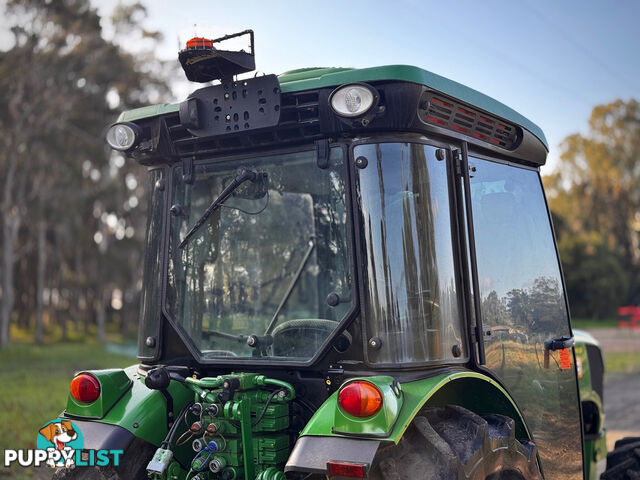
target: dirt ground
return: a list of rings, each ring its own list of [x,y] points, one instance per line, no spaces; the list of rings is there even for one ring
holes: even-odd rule
[[[605,373],[604,391],[605,419],[605,427],[607,431],[607,438],[608,450],[612,449],[616,440],[628,436],[640,436],[640,374]],[[593,329],[587,330],[600,342],[603,352],[640,352],[640,331],[612,328],[605,329]]]

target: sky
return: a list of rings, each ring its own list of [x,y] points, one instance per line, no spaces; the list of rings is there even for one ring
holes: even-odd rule
[[[619,99],[640,98],[640,55],[637,49],[640,44],[640,2],[629,0],[608,1],[584,0],[537,1],[531,0],[451,0],[447,2],[426,0],[368,1],[262,1],[224,2],[217,0],[142,0],[148,9],[147,28],[161,31],[165,38],[156,51],[160,58],[177,61],[178,38],[184,40],[196,35],[221,35],[250,28],[255,31],[257,70],[267,73],[278,73],[297,68],[319,66],[364,67],[394,64],[411,64],[455,80],[491,96],[513,108],[541,126],[547,137],[551,150],[545,172],[549,172],[557,163],[560,142],[569,134],[588,131],[588,119],[594,106]],[[108,14],[118,0],[93,0],[101,14]],[[181,98],[200,85],[175,82],[176,95]]]

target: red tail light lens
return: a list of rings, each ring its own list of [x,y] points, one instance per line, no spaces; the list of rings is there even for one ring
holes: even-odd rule
[[[329,476],[336,476],[356,478],[365,478],[367,465],[361,464],[343,462],[329,461],[327,464]]]
[[[381,409],[383,402],[382,394],[376,386],[366,381],[355,381],[348,384],[339,391],[338,398],[338,403],[342,410],[349,414],[358,417],[369,417],[375,415]]]
[[[71,381],[70,388],[70,392],[72,397],[79,402],[84,403],[91,403],[98,399],[100,395],[100,384],[96,378],[89,374],[84,373],[78,375]]]

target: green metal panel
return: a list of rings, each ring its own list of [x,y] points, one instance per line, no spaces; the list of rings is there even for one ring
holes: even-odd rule
[[[69,392],[65,413],[76,416],[97,419],[102,418],[124,393],[131,387],[132,381],[123,369],[110,369],[108,370],[86,371],[79,373],[86,373],[90,374],[96,378],[100,385],[100,395],[97,400],[88,404],[79,402],[74,399]]]
[[[101,381],[101,398],[105,399],[101,404],[99,399],[84,411],[78,410],[74,404],[68,404],[65,412],[79,417],[94,418],[99,418],[102,423],[117,425],[128,430],[136,436],[158,446],[167,434],[167,422],[165,402],[161,392],[148,389],[144,383],[144,377],[137,372],[137,364],[124,370],[100,371],[89,372]],[[179,412],[187,402],[193,398],[193,393],[178,382],[172,381],[168,389],[174,401],[174,413]],[[128,388],[123,392],[116,382],[107,383],[105,379],[115,377],[122,379],[120,375],[113,372],[120,372],[126,375]],[[102,406],[111,401],[106,399],[114,399],[109,408],[102,410]]]
[[[393,81],[403,81],[423,85],[474,106],[519,125],[528,130],[540,140],[548,150],[548,144],[541,128],[522,115],[498,101],[486,95],[464,85],[418,67],[405,65],[391,65],[360,69],[338,68],[318,68],[300,69],[286,72],[278,77],[283,93],[295,92],[358,82]],[[160,104],[141,108],[122,113],[117,121],[130,121],[178,111],[178,104]]]
[[[427,404],[441,405],[448,402],[463,406],[477,413],[497,413],[511,416],[516,422],[516,435],[520,438],[531,438],[523,419],[513,401],[501,386],[485,375],[469,371],[444,373],[423,379],[399,384],[403,398],[403,403],[392,423],[393,428],[384,436],[380,434],[386,431],[390,418],[384,417],[364,420],[335,414],[340,410],[337,403],[337,392],[332,395],[318,410],[302,431],[300,435],[331,436],[348,436],[353,435],[359,438],[383,439],[397,443],[420,410]],[[388,377],[369,377],[365,379],[379,386],[386,383]],[[340,420],[340,434],[336,433],[336,419]]]
[[[605,458],[607,453],[606,440],[606,432],[604,428],[604,413],[602,401],[599,394],[592,388],[592,374],[587,353],[586,345],[594,345],[599,347],[598,342],[590,335],[585,332],[574,330],[575,345],[574,348],[578,370],[578,381],[580,398],[581,402],[593,402],[597,407],[599,413],[597,429],[598,433],[596,437],[585,438],[584,445],[584,456],[583,460],[585,472],[585,478],[588,480],[597,480],[597,462]]]
[[[145,118],[176,112],[179,110],[179,104],[171,104],[166,103],[148,106],[147,106],[122,112],[118,118],[117,122],[122,122],[139,120]]]

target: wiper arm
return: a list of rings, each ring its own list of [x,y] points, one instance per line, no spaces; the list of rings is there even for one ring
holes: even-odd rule
[[[284,296],[278,306],[266,330],[265,335],[269,335],[271,334],[280,313],[292,293],[294,288],[297,283],[312,252],[315,246],[314,237],[312,236],[309,240],[308,247],[292,279]]]
[[[226,201],[237,188],[247,181],[255,181],[257,177],[257,172],[243,168],[238,170],[236,175],[232,181],[226,186],[220,194],[210,205],[185,236],[178,246],[181,250],[185,247],[191,237],[197,232],[210,216],[222,203]]]

